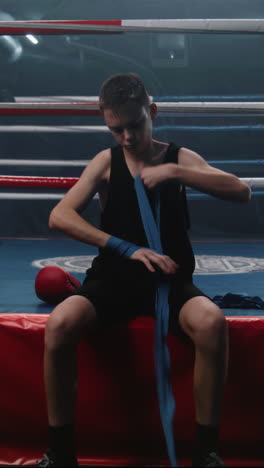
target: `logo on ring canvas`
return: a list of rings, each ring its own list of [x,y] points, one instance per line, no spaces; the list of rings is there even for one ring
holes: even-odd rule
[[[264,258],[235,257],[231,256],[200,255],[199,255],[195,255],[196,262],[195,275],[208,275],[231,274],[236,274],[263,271],[264,269]],[[42,268],[46,266],[56,266],[60,267],[66,271],[74,273],[85,273],[88,268],[90,268],[94,256],[92,255],[84,256],[56,257],[36,260],[32,262],[32,266],[39,268]]]

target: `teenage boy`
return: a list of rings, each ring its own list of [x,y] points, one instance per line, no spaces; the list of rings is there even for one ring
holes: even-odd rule
[[[193,466],[225,466],[217,453],[217,444],[222,400],[228,365],[228,328],[223,312],[201,291],[193,283],[192,277],[195,265],[193,252],[188,236],[188,217],[185,192],[187,186],[226,200],[246,202],[250,199],[250,188],[235,176],[212,167],[198,154],[176,144],[154,140],[152,134],[152,124],[157,115],[157,105],[151,101],[142,81],[137,75],[130,73],[111,76],[102,86],[99,95],[99,102],[103,117],[118,145],[102,151],[93,158],[77,182],[51,212],[49,224],[52,229],[60,230],[79,241],[99,247],[99,254],[94,260],[80,289],[57,306],[50,315],[46,325],[44,364],[49,426],[49,448],[39,466],[78,466],[74,446],[74,412],[76,396],[77,370],[76,353],[78,344],[83,337],[137,316],[154,315],[157,280],[162,273],[170,284],[169,304],[171,330],[188,337],[193,343],[195,350],[194,381],[194,393],[196,412],[196,434],[192,460]],[[149,249],[141,219],[133,181],[139,173],[152,205],[156,186],[160,188],[161,206],[161,236],[164,256]],[[101,205],[101,223],[99,229],[88,222],[80,214],[98,191]]]

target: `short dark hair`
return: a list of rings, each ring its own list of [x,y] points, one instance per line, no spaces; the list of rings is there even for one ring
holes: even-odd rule
[[[126,74],[116,74],[109,77],[102,85],[100,89],[99,96],[99,106],[102,111],[106,108],[118,108],[124,105],[131,103],[136,103],[143,106],[148,107],[150,103],[150,99],[143,82],[137,74],[131,73]]]

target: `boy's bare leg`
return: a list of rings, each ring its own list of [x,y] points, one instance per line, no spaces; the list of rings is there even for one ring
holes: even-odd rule
[[[90,301],[83,297],[75,295],[68,298],[56,307],[49,317],[45,332],[44,374],[49,426],[49,447],[57,456],[61,460],[69,460],[70,464],[74,462],[75,454],[74,431],[75,408],[77,392],[77,353],[78,345],[80,341],[88,331],[92,333],[95,329],[96,319],[96,313],[94,308]]]
[[[194,393],[196,409],[196,420],[197,424],[196,428],[195,457],[199,457],[199,452],[213,451],[217,451],[217,443],[221,414],[221,410],[228,365],[228,327],[223,312],[207,298],[200,296],[191,299],[182,307],[179,318],[181,326],[194,343],[195,349],[194,384]]]

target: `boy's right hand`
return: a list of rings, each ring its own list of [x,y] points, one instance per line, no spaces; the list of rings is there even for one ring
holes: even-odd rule
[[[138,261],[142,262],[147,268],[151,272],[157,272],[153,265],[158,266],[163,273],[168,274],[175,274],[180,268],[178,264],[168,256],[159,254],[149,249],[145,248],[138,248],[130,257],[131,260]]]

